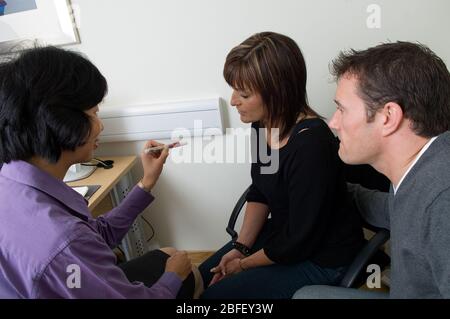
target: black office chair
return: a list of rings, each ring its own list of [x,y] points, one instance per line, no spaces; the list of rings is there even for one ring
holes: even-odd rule
[[[375,233],[365,244],[359,253],[354,259],[340,283],[339,286],[347,288],[358,288],[366,282],[367,275],[366,270],[367,266],[371,264],[376,264],[380,266],[381,270],[385,269],[390,263],[390,257],[380,248],[390,239],[390,234],[389,230],[383,228],[379,228],[364,222],[362,227]],[[389,192],[390,182],[388,178],[377,171],[369,165],[350,165],[344,164],[344,172],[347,182],[361,185],[369,189],[373,189],[385,192]]]
[[[339,284],[340,287],[349,288],[358,288],[365,283],[368,275],[366,271],[368,265],[373,264],[379,265],[381,270],[385,269],[390,263],[390,257],[380,248],[390,239],[390,232],[383,228],[377,228],[368,224],[364,224],[363,227],[374,232],[374,234],[365,244],[351,263],[344,276],[341,280]]]
[[[378,264],[382,270],[390,263],[390,257],[380,248],[390,239],[390,232],[382,228],[378,228],[368,224],[364,224],[363,227],[375,233],[366,243],[354,259],[338,286],[348,288],[358,288],[365,283],[367,276],[366,269],[369,264]],[[389,180],[377,172],[371,167],[367,165],[359,165],[352,167],[346,164],[345,171],[348,182],[356,183],[356,178],[349,178],[349,172],[354,172],[353,169],[359,173],[353,176],[359,176],[359,181],[361,185],[366,186],[369,179],[374,184],[369,188],[378,189],[382,191],[387,191],[389,187]],[[234,228],[242,208],[246,202],[246,198],[249,188],[247,188],[237,202],[230,216],[226,230],[230,235],[233,240],[237,239],[238,235]]]

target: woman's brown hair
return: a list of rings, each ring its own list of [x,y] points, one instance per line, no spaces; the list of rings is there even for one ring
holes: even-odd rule
[[[231,50],[227,56],[223,73],[225,79],[230,86],[239,90],[247,90],[259,93],[262,98],[266,113],[265,126],[269,128],[279,128],[279,139],[287,137],[300,115],[309,115],[318,116],[318,114],[309,107],[307,99],[306,86],[307,73],[304,59],[300,49],[294,40],[286,36],[272,32],[262,32],[252,36]]]

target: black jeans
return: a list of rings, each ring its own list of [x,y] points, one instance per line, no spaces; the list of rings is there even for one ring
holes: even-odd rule
[[[130,282],[138,281],[143,283],[145,286],[150,287],[157,282],[164,272],[167,259],[171,256],[160,250],[153,250],[141,256],[119,265],[119,266],[123,271]],[[195,281],[193,273],[191,272],[188,277],[184,280],[180,289],[177,295],[177,299],[192,299],[195,287]]]

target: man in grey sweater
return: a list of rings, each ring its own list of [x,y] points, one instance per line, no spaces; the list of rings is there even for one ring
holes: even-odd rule
[[[368,223],[389,229],[391,233],[391,298],[450,298],[450,75],[443,61],[426,46],[405,42],[383,44],[366,50],[341,53],[332,66],[338,83],[335,100],[337,109],[329,124],[338,134],[341,141],[339,151],[340,159],[349,164],[369,164],[389,178],[392,183],[390,193],[369,190],[357,185],[349,185],[361,214]],[[389,295],[366,291],[325,286],[309,286],[298,291],[293,298],[383,298]]]

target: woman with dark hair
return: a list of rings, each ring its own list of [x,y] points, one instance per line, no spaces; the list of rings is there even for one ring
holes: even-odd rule
[[[363,243],[362,229],[357,213],[347,204],[346,186],[336,140],[327,125],[308,104],[306,90],[306,68],[303,56],[297,44],[287,36],[271,32],[264,32],[252,36],[230,51],[226,59],[223,73],[226,81],[233,89],[231,104],[237,108],[242,122],[252,124],[252,143],[256,143],[256,154],[251,169],[252,182],[247,197],[247,204],[243,223],[237,240],[227,244],[199,267],[205,284],[210,286],[203,293],[202,298],[290,298],[300,287],[318,283],[337,284]],[[267,147],[272,163],[261,160]],[[273,171],[264,170],[269,166],[276,167]]]
[[[170,249],[156,250],[123,265],[121,270],[116,264],[116,258],[111,248],[118,245],[135,219],[154,199],[150,192],[159,177],[168,154],[167,148],[157,154],[141,154],[144,175],[137,186],[133,188],[121,204],[106,215],[93,219],[88,209],[85,199],[62,181],[71,164],[89,161],[98,145],[98,138],[103,126],[97,115],[98,105],[103,99],[107,91],[107,82],[97,68],[80,54],[52,47],[42,47],[25,51],[9,61],[0,65],[0,161],[3,165],[0,176],[0,298],[170,298],[181,297],[192,297],[194,280],[191,271],[191,264],[185,253]],[[147,141],[146,147],[162,145],[154,141]]]

